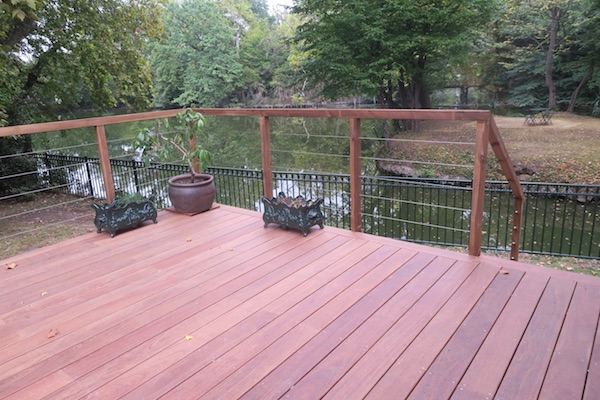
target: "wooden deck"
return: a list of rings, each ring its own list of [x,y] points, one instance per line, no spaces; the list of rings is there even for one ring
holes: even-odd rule
[[[163,211],[157,223],[117,235],[113,240],[105,233],[88,235],[1,261],[0,296],[0,398],[7,399],[118,399],[190,398],[223,399],[325,398],[332,399],[536,399],[600,399],[600,344],[597,340],[600,309],[600,279],[485,257],[480,258],[332,228],[313,229],[308,237],[272,226],[265,229],[258,213],[223,206],[193,218]],[[14,270],[4,267],[16,262]]]

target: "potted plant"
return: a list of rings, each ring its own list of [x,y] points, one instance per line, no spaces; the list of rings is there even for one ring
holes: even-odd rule
[[[175,155],[189,167],[190,173],[174,176],[168,180],[168,194],[174,208],[179,212],[195,214],[209,210],[213,203],[216,191],[212,175],[203,173],[211,161],[211,155],[202,145],[199,139],[204,130],[205,120],[202,114],[189,108],[176,115],[177,125],[169,130],[168,120],[165,121],[166,132],[162,132],[160,128],[152,129],[146,128],[137,135],[132,144],[133,148],[139,149],[146,164],[153,158],[166,159]]]
[[[141,225],[141,223],[147,220],[152,220],[155,224],[157,221],[157,212],[151,198],[147,198],[138,193],[119,196],[112,203],[101,205],[93,202],[92,206],[96,212],[94,222],[98,233],[101,233],[102,229],[109,230],[111,237],[115,237],[117,230],[135,228]]]

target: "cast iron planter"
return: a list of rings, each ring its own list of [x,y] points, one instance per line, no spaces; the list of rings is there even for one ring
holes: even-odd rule
[[[282,191],[277,197],[270,200],[263,196],[260,200],[264,203],[265,209],[263,217],[265,229],[271,223],[278,224],[286,229],[290,228],[300,230],[306,238],[311,226],[318,225],[323,229],[324,216],[319,206],[323,203],[323,199],[318,199],[314,201],[310,200],[306,201],[301,195],[295,198],[287,197]]]
[[[118,198],[109,204],[100,205],[95,203],[91,205],[95,209],[96,213],[94,222],[97,229],[97,233],[101,233],[102,229],[109,230],[111,238],[115,236],[118,230],[138,227],[143,221],[150,220],[157,224],[157,211],[151,200],[134,201],[124,204],[120,204]]]

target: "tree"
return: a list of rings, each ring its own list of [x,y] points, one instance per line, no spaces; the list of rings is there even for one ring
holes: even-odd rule
[[[272,99],[278,96],[278,89],[284,88],[277,76],[280,71],[285,68],[290,49],[280,25],[276,25],[271,18],[261,19],[248,29],[242,43],[240,55],[240,61],[244,68],[242,76],[243,82],[241,86],[242,95],[240,97],[245,104],[254,103],[260,103],[266,99]]]
[[[280,36],[275,19],[269,16],[266,0],[220,0],[221,5],[230,24],[235,29],[236,37],[236,46],[243,71],[240,77],[237,99],[246,104],[254,104],[261,103],[264,99],[273,95],[273,78],[276,70],[284,62],[287,55],[287,49],[284,39]]]
[[[183,106],[198,105],[204,107],[222,106],[231,102],[241,80],[242,66],[239,61],[236,39],[237,27],[232,27],[224,11],[214,0],[184,0],[169,4],[165,16],[165,35],[164,39],[152,45],[151,62],[157,94],[156,103],[165,106]]]
[[[307,53],[303,51],[298,44],[293,42],[293,38],[297,28],[300,24],[300,17],[296,14],[290,14],[286,9],[280,10],[277,16],[277,25],[275,30],[276,42],[280,47],[279,51],[281,62],[276,65],[271,84],[272,89],[271,92],[280,102],[299,104],[303,103],[306,96],[306,74],[304,70]]]
[[[151,77],[143,52],[147,38],[160,32],[161,0],[142,0],[127,2],[116,0],[41,0],[9,1],[3,0],[0,12],[0,64],[4,73],[0,81],[2,95],[0,109],[4,110],[8,123],[16,124],[37,121],[74,109],[83,104],[105,110],[118,105],[127,105],[133,107],[143,107],[148,106],[152,91]]]
[[[444,68],[448,60],[464,53],[475,32],[490,22],[496,2],[481,0],[436,1],[432,0],[378,0],[367,2],[360,0],[333,1],[315,0],[298,0],[294,9],[305,21],[299,28],[295,38],[308,54],[304,67],[313,85],[321,85],[323,95],[331,99],[354,95],[379,96],[381,104],[389,108],[427,108],[431,106],[429,95],[433,87],[429,85],[431,76],[435,73],[430,67]]]
[[[510,94],[507,99],[510,103],[522,106],[528,106],[544,104],[551,108],[569,105],[567,109],[573,112],[577,99],[581,93],[592,98],[585,99],[591,104],[597,95],[591,96],[585,90],[587,83],[596,80],[596,66],[600,56],[597,38],[600,33],[600,18],[596,0],[555,0],[551,1],[533,0],[525,2],[518,0],[508,0],[506,4],[506,11],[500,29],[500,39],[504,42],[503,58],[506,69],[507,88]]]
[[[572,35],[574,39],[569,46],[569,58],[565,61],[573,75],[580,78],[569,97],[568,112],[574,112],[577,101],[581,93],[585,93],[586,86],[595,78],[596,84],[596,92],[587,97],[590,105],[600,97],[600,75],[597,68],[600,64],[600,43],[597,39],[600,34],[600,0],[588,0],[583,2],[580,16],[574,26],[574,31]]]

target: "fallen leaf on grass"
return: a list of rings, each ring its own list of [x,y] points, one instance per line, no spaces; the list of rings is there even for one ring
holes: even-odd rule
[[[8,263],[10,264],[6,264],[7,269],[10,270],[14,269],[18,266],[17,265],[16,263]]]
[[[572,271],[575,269],[572,267],[567,267],[566,270],[568,271]]]
[[[47,337],[48,339],[53,338],[59,334],[58,329],[54,328],[48,332]]]

